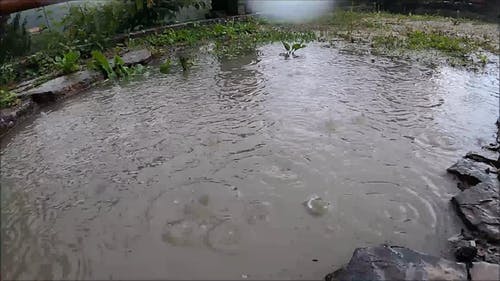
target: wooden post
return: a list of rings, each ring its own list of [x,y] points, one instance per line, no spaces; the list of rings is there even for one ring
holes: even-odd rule
[[[41,7],[59,3],[72,1],[74,0],[0,0],[0,15],[4,15],[22,11]]]

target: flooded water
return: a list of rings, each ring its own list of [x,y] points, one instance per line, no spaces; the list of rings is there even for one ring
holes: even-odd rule
[[[300,52],[300,58],[286,60],[278,55],[283,47],[276,44],[262,47],[254,53],[232,60],[221,60],[209,55],[200,58],[188,74],[175,71],[170,76],[154,72],[144,79],[97,89],[47,109],[2,143],[2,279],[321,279],[327,273],[347,262],[355,248],[387,242],[438,255],[444,252],[447,238],[459,231],[461,226],[448,201],[458,190],[454,181],[444,170],[468,150],[477,148],[494,140],[494,123],[498,115],[498,70],[491,64],[486,73],[474,73],[445,67],[432,70],[408,62],[354,55],[313,44]]]

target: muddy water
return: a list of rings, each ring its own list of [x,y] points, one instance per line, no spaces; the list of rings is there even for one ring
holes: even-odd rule
[[[441,254],[446,246],[445,240],[459,229],[460,225],[448,202],[457,189],[455,182],[444,170],[466,151],[494,140],[494,123],[498,114],[498,72],[493,64],[486,73],[472,73],[444,67],[433,70],[403,62],[352,55],[316,45],[301,50],[301,57],[284,61],[279,45],[268,45],[249,55],[233,60],[220,60],[208,55],[197,59],[197,65],[187,74],[176,72],[167,76],[154,72],[144,79],[97,89],[46,110],[4,142],[2,149],[2,278],[80,279],[319,279],[348,260],[354,248],[386,242],[410,247],[433,254]],[[315,195],[330,203],[325,213],[309,212],[302,202]]]

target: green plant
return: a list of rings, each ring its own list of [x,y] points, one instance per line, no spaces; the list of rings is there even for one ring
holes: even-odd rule
[[[160,65],[160,72],[166,74],[168,74],[170,71],[171,65],[171,61],[172,60],[168,59],[164,61],[165,62]]]
[[[290,57],[291,56],[296,57],[295,52],[298,50],[306,47],[306,45],[301,42],[299,43],[288,43],[284,41],[282,41],[282,43],[286,51],[286,52],[282,54],[286,58]]]
[[[56,57],[55,60],[55,64],[64,74],[68,74],[79,70],[79,64],[80,52],[76,51],[69,51],[62,56],[64,57]]]
[[[12,59],[12,58],[22,56],[26,54],[30,51],[30,47],[31,41],[30,36],[26,30],[26,18],[21,24],[21,14],[17,13],[10,22],[9,20],[10,16],[0,16],[0,64],[2,64]]]
[[[488,57],[484,54],[479,54],[478,57],[479,61],[482,65],[486,65],[488,62]]]
[[[95,50],[91,52],[93,61],[92,60],[92,65],[94,69],[101,71],[107,78],[112,78],[116,77],[116,73],[114,72],[113,68],[106,57],[105,56],[102,52]]]
[[[4,64],[0,65],[0,86],[7,85],[11,84],[10,83],[14,82],[17,76],[13,66],[12,64]]]
[[[132,68],[126,66],[124,60],[120,56],[116,55],[111,62],[107,59],[103,53],[99,51],[92,51],[93,62],[91,63],[91,67],[102,72],[107,78],[115,79],[118,78],[123,78],[142,73],[144,72],[144,68],[142,65],[138,65]]]
[[[184,71],[188,71],[189,69],[193,64],[192,60],[189,57],[182,55],[180,56],[179,57],[179,61],[181,66],[183,70]]]
[[[133,72],[129,67],[125,66],[125,63],[121,57],[117,55],[116,54],[114,58],[113,69],[114,71],[118,77],[127,77],[133,74]]]
[[[20,100],[17,97],[17,95],[5,89],[0,89],[0,108],[6,108],[14,106],[18,104]]]

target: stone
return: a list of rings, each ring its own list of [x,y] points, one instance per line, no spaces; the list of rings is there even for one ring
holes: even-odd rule
[[[484,238],[490,241],[500,241],[500,208],[499,189],[498,184],[488,183],[481,183],[460,193],[452,198],[452,201],[459,215],[468,227],[479,232]]]
[[[474,280],[486,281],[490,281],[488,280],[495,281],[500,280],[500,265],[496,264],[489,263],[483,262],[474,262],[472,268],[470,268],[471,280],[476,281]]]
[[[489,150],[484,149],[484,150],[468,152],[465,157],[466,158],[471,159],[478,162],[482,162],[493,166],[497,168],[499,168],[500,167],[499,162],[499,153],[495,151]]]
[[[470,245],[464,245],[460,246],[456,249],[454,254],[456,259],[456,261],[465,263],[472,262],[476,256],[478,252],[477,248],[475,246],[468,244]]]
[[[432,256],[414,251],[405,247],[380,245],[372,247],[362,248],[357,248],[347,266],[326,276],[324,280],[411,280],[467,280],[467,272],[466,267],[463,263],[458,263],[441,258]]]
[[[149,62],[152,58],[152,55],[150,51],[146,49],[140,49],[142,50],[131,51],[126,53],[122,55],[122,59],[124,60],[125,66],[131,66],[139,64],[145,64]]]
[[[0,112],[0,136],[4,134],[7,130],[15,125],[17,121],[35,110],[35,105],[31,99],[25,99],[27,100],[22,100],[20,104],[16,106],[11,108],[1,109]]]
[[[473,185],[477,184],[481,182],[498,182],[494,175],[489,171],[496,171],[496,168],[493,167],[484,163],[473,161],[474,160],[464,158],[459,160],[453,165],[447,169],[448,172],[456,175],[463,181],[469,184]]]
[[[101,74],[97,72],[85,70],[56,78],[48,81],[30,90],[20,94],[19,96],[23,98],[26,97],[30,97],[37,103],[56,100],[62,97],[72,95],[80,92],[88,88],[93,84],[104,78]]]

